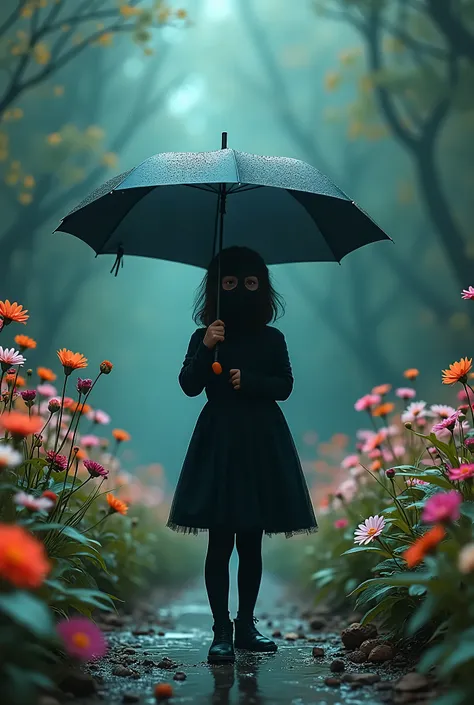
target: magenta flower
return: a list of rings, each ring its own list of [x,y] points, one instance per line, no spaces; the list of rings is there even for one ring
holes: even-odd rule
[[[434,495],[427,500],[424,506],[422,516],[422,520],[427,523],[450,522],[457,521],[460,517],[460,505],[463,500],[462,495],[456,490],[452,490],[448,492],[441,492]]]
[[[466,480],[470,478],[474,477],[474,463],[469,464],[462,464],[459,468],[449,467],[448,472],[449,479],[453,481],[459,481]]]
[[[468,289],[466,289],[462,290],[461,295],[463,299],[469,299],[474,300],[474,287],[469,285]]]
[[[374,406],[380,403],[381,399],[381,396],[377,394],[367,394],[362,397],[356,401],[354,405],[355,411],[363,411],[370,410]]]
[[[99,463],[92,460],[87,459],[83,461],[83,462],[91,477],[96,477],[94,478],[101,477],[106,478],[109,474],[107,470]]]
[[[26,362],[26,358],[13,348],[10,349],[0,346],[0,362],[3,373],[9,369],[11,365],[22,365]]]
[[[334,521],[334,527],[338,529],[342,529],[347,527],[349,522],[347,518],[341,518]]]
[[[59,411],[61,407],[61,403],[59,399],[53,398],[49,400],[48,405],[47,407],[50,413],[55,413]]]
[[[48,510],[53,507],[54,503],[52,500],[46,497],[35,497],[31,495],[24,492],[20,492],[15,494],[13,498],[16,505],[24,507],[32,511],[37,511]]]
[[[370,517],[360,524],[359,525],[354,534],[354,542],[361,545],[366,545],[373,541],[378,536],[381,534],[385,526],[385,519],[378,515]]]
[[[90,434],[82,436],[81,441],[81,446],[84,448],[91,448],[100,446],[100,440],[97,436],[92,434]]]
[[[74,617],[70,619],[61,621],[57,626],[57,631],[63,642],[67,653],[81,661],[85,662],[102,657],[106,653],[107,647],[107,643],[101,630],[91,621],[83,617]]]
[[[432,427],[432,432],[436,434],[438,432],[445,430],[453,430],[462,412],[458,410],[452,414],[448,417],[443,419]]]
[[[341,467],[345,469],[349,469],[355,467],[360,464],[359,463],[359,456],[355,454],[352,454],[347,456],[343,459],[341,463]]]
[[[79,377],[77,381],[76,387],[78,392],[82,394],[86,394],[91,390],[93,383],[92,379],[83,379]]]
[[[57,395],[57,389],[52,385],[48,383],[44,383],[37,385],[37,390],[40,395],[46,397],[53,397]]]
[[[465,447],[471,450],[474,449],[474,436],[469,437],[465,438],[464,443]]]
[[[20,394],[22,398],[25,402],[32,402],[35,400],[36,396],[36,391],[34,390],[25,390],[20,392]]]
[[[68,458],[64,455],[57,454],[52,449],[46,452],[46,457],[54,472],[58,472],[66,470],[68,465]]]
[[[97,409],[89,412],[86,416],[93,422],[101,425],[105,425],[109,423],[111,419],[109,415],[105,412],[101,410]]]
[[[395,391],[396,396],[397,396],[402,399],[413,399],[416,395],[416,390],[412,388],[404,387],[400,387],[402,388],[397,388]]]

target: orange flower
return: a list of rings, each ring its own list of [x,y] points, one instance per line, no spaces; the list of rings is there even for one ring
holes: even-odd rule
[[[56,352],[60,361],[63,366],[66,376],[69,376],[73,370],[81,369],[87,367],[88,362],[86,358],[80,353],[74,353],[64,348]]]
[[[127,504],[116,497],[112,493],[108,493],[106,496],[110,509],[110,513],[119,513],[123,515],[126,515],[128,511],[128,507]]]
[[[37,373],[41,380],[43,381],[52,382],[56,380],[57,376],[53,371],[48,368],[44,367],[38,367],[37,369]]]
[[[103,360],[100,365],[100,372],[103,374],[110,374],[113,368],[113,364],[111,362],[107,360]]]
[[[422,536],[408,549],[404,552],[403,556],[409,568],[415,567],[421,563],[429,552],[435,549],[438,544],[443,540],[446,534],[446,529],[441,525],[439,524],[434,526]]]
[[[443,378],[441,383],[450,385],[459,382],[466,383],[468,378],[468,373],[470,372],[472,365],[472,359],[465,358],[461,358],[461,360],[453,363],[449,366],[449,369],[442,371]]]
[[[369,452],[378,448],[384,443],[385,439],[385,435],[379,432],[368,438],[365,444],[364,451]]]
[[[11,411],[13,412],[3,414],[0,418],[0,427],[11,434],[15,438],[24,438],[32,434],[39,432],[43,425],[42,419],[38,416],[30,416],[16,411]]]
[[[42,494],[41,496],[49,499],[55,503],[56,503],[58,499],[58,495],[52,491],[50,490],[45,490]]]
[[[85,451],[81,449],[78,449],[75,455],[75,458],[79,460],[82,460],[87,459],[87,455]]]
[[[112,432],[113,437],[119,442],[127,441],[131,440],[131,437],[129,433],[124,430],[120,429],[114,429]]]
[[[73,413],[77,411],[81,414],[86,414],[90,412],[91,410],[91,406],[86,403],[79,403],[75,401],[71,401],[68,406],[67,408]]]
[[[381,460],[374,460],[370,467],[371,472],[375,472],[381,469],[382,465],[380,461]]]
[[[27,349],[36,349],[37,345],[36,341],[28,336],[19,334],[15,336],[14,341],[19,347],[21,352]]]
[[[419,370],[415,368],[408,368],[403,372],[404,377],[410,380],[413,380],[417,378],[419,374]]]
[[[29,317],[28,311],[23,309],[23,306],[15,302],[11,303],[7,300],[4,302],[0,300],[0,314],[3,318],[5,325],[9,324],[13,321],[25,324]]]
[[[392,386],[391,384],[384,384],[376,386],[372,389],[372,394],[375,394],[383,396],[385,395],[391,390]]]
[[[6,379],[7,383],[13,384],[14,382],[16,387],[21,388],[26,386],[26,383],[25,378],[15,373],[16,374],[6,375]],[[15,379],[16,376],[16,381]]]
[[[386,416],[392,412],[394,408],[394,404],[391,402],[388,402],[381,404],[373,409],[372,411],[372,415],[375,416],[385,417]]]
[[[39,588],[51,569],[43,543],[39,541],[19,525],[0,524],[0,576],[18,588]]]

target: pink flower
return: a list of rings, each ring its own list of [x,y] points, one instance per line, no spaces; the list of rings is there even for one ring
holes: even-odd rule
[[[412,402],[406,409],[402,414],[401,419],[403,423],[412,422],[419,418],[423,417],[427,415],[426,406],[426,402],[422,401]]]
[[[92,460],[87,459],[82,462],[88,471],[91,477],[101,477],[106,478],[108,475],[108,471],[101,464],[97,462]]]
[[[474,437],[472,436],[465,438],[464,443],[464,444],[468,449],[473,450],[474,448]]]
[[[353,478],[349,478],[342,482],[339,486],[337,490],[337,494],[342,496],[342,499],[347,502],[350,502],[353,498],[358,488],[357,484]]]
[[[421,486],[425,486],[429,484],[427,481],[424,481],[418,478],[407,478],[406,481],[407,486],[411,486],[412,487],[417,485]]]
[[[427,523],[433,523],[455,521],[460,518],[460,505],[463,500],[462,494],[455,490],[447,492],[441,492],[434,495],[427,500],[424,506],[422,516],[422,520]]]
[[[385,519],[378,515],[370,517],[360,524],[359,525],[354,534],[354,542],[362,545],[366,545],[372,541],[382,533],[385,525]]]
[[[11,365],[22,365],[26,362],[26,358],[13,348],[9,349],[0,346],[0,361],[2,369],[4,372],[8,370]]]
[[[101,410],[97,409],[91,411],[87,413],[87,418],[93,422],[101,425],[105,425],[109,423],[111,419],[109,415],[105,412]]]
[[[445,430],[453,430],[461,414],[461,413],[458,409],[448,417],[443,419],[432,427],[432,432],[436,434],[437,432]]]
[[[54,503],[52,500],[46,497],[35,497],[24,492],[20,492],[15,494],[13,498],[15,503],[19,506],[25,507],[31,511],[37,511],[48,510],[53,507]]]
[[[90,434],[82,436],[81,441],[81,446],[84,448],[91,448],[100,446],[100,440],[97,436],[92,434]]]
[[[78,378],[76,386],[78,392],[82,394],[87,394],[91,389],[93,385],[93,380],[88,378],[84,379],[79,377]]]
[[[347,518],[341,518],[334,521],[334,527],[338,529],[342,529],[347,527],[349,522]]]
[[[374,406],[378,404],[381,400],[381,396],[378,394],[367,394],[362,397],[356,401],[354,407],[356,411],[363,411],[370,410]]]
[[[474,394],[468,387],[468,393],[466,393],[465,389],[460,389],[457,394],[457,398],[460,402],[464,402],[468,401],[468,394],[470,403],[474,403]]]
[[[345,469],[349,469],[355,467],[360,464],[359,463],[359,456],[356,454],[346,456],[341,463],[341,467]]]
[[[402,387],[401,388],[397,388],[395,391],[396,396],[397,396],[402,399],[413,399],[416,395],[416,390],[412,388]]]
[[[47,461],[51,465],[54,472],[60,472],[66,470],[68,465],[68,458],[64,455],[57,454],[53,450],[49,450],[46,454]]]
[[[468,289],[466,289],[462,290],[461,295],[463,299],[469,299],[473,300],[474,298],[474,287],[469,285]]]
[[[55,397],[57,394],[57,389],[52,385],[48,383],[44,383],[37,385],[37,390],[40,395],[46,397]]]
[[[468,479],[474,477],[474,464],[463,464],[458,468],[450,467],[448,471],[449,479],[453,481],[460,481]]]
[[[100,629],[91,621],[83,617],[74,617],[70,619],[61,621],[56,628],[62,640],[68,654],[84,662],[101,657],[106,653],[107,645],[105,638]]]
[[[376,459],[381,457],[382,456],[382,452],[379,448],[375,448],[375,449],[369,451],[368,453],[368,457],[371,459]]]
[[[444,419],[447,418],[456,412],[455,408],[451,406],[442,404],[434,404],[430,406],[431,412],[436,415]]]

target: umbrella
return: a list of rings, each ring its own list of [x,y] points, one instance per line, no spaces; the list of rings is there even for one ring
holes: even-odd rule
[[[227,148],[227,133],[222,133],[221,150],[208,152],[188,153],[169,152],[157,154],[103,184],[64,217],[55,232],[69,233],[81,239],[99,255],[113,254],[117,257],[111,271],[117,275],[125,254],[172,261],[207,268],[210,260],[225,247],[233,245],[247,246],[258,251],[267,264],[325,261],[340,262],[345,255],[369,243],[391,239],[362,209],[321,172],[305,162],[291,158],[254,155]],[[217,362],[217,345],[213,367],[216,374],[223,370]],[[217,317],[219,317],[220,286],[217,297]]]

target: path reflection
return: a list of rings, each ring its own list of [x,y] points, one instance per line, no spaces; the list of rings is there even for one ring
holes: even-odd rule
[[[265,701],[263,694],[259,691],[258,674],[260,666],[262,662],[262,657],[252,653],[247,653],[244,655],[237,655],[235,664],[213,665],[209,667],[214,679],[214,690],[210,702],[213,705],[230,705],[231,691],[237,678],[238,696],[238,700],[234,701],[241,705],[263,705]],[[266,663],[276,655],[274,654],[269,654],[265,656],[264,662]]]

